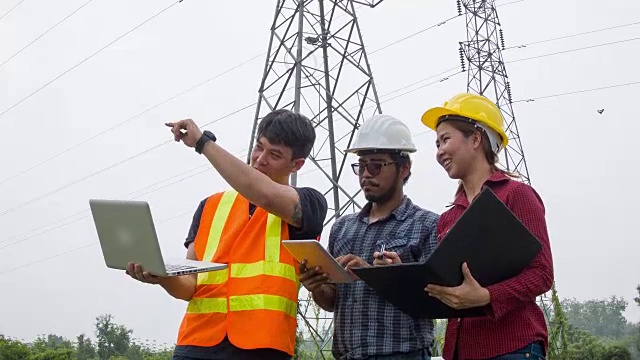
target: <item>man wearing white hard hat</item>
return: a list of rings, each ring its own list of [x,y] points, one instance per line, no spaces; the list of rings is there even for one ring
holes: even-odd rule
[[[361,126],[353,146],[345,150],[358,156],[358,161],[352,164],[353,172],[357,175],[367,203],[359,213],[345,215],[336,220],[330,232],[328,250],[346,269],[388,263],[403,263],[423,261],[430,255],[436,245],[438,215],[414,204],[404,193],[403,187],[411,175],[411,163],[410,154],[416,151],[409,129],[402,121],[387,115],[375,115]],[[334,312],[334,331],[332,353],[338,359],[394,359],[418,360],[430,359],[434,336],[434,320],[412,318],[379,296],[363,280],[347,284],[330,284],[320,268],[307,269],[304,260],[300,266],[300,281],[312,295],[315,302],[324,310]]]

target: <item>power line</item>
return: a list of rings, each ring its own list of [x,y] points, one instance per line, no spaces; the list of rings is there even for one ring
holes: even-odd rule
[[[71,221],[32,235],[4,246],[0,248],[0,250],[28,240],[39,236],[49,232],[66,226],[81,220],[88,217],[88,215],[81,218],[77,219]],[[417,90],[446,80],[452,76],[457,75],[455,74],[445,78],[422,86],[389,99],[380,102],[385,103],[406,95]],[[153,190],[144,194],[137,196],[136,198],[144,195],[150,193],[154,192],[158,190],[181,182],[192,178],[192,176],[187,176],[183,178],[166,185],[158,189]],[[64,220],[81,214],[82,213],[77,213],[52,223],[48,224],[35,229],[26,233],[30,233],[41,229],[46,228],[52,225],[60,222]],[[382,97],[408,87],[406,86],[399,89],[394,90],[388,93],[382,95]],[[25,266],[21,266],[4,272],[0,272],[0,276],[6,272],[16,270]],[[441,74],[446,72],[446,70],[435,75],[425,78],[428,79],[433,78]],[[173,217],[168,220],[172,219],[189,214],[185,213]],[[86,245],[75,249],[80,250],[92,245]],[[59,255],[62,256],[74,251],[72,249],[71,251],[65,252]],[[198,174],[203,173],[210,170],[207,165],[207,169],[198,173]],[[151,185],[137,191],[138,192],[150,187],[154,185]],[[9,240],[0,241],[0,243],[8,241],[12,239],[7,239]],[[57,257],[55,256],[51,257],[46,259],[47,260]],[[311,172],[314,170],[306,172],[307,173]],[[408,85],[411,86],[416,83]],[[206,124],[202,126],[206,126]],[[421,134],[415,135],[417,136]]]
[[[384,101],[386,103],[403,96],[408,95],[408,94],[424,88],[434,84],[440,83],[448,80],[452,77],[453,77],[464,72],[458,71],[435,81],[421,86],[398,95]],[[450,70],[446,72],[450,72],[452,70]]]
[[[413,89],[405,92],[399,95],[381,101],[381,105],[382,103],[386,104],[396,99],[407,95],[416,91],[435,84],[444,82],[457,75],[463,73],[462,71],[457,71],[437,80],[423,85]],[[397,89],[391,92],[392,93],[408,88],[416,84],[424,81],[428,79],[434,78],[442,74],[451,70],[447,70],[442,72],[426,78],[414,83]],[[372,109],[376,107],[376,105],[372,105],[362,110],[364,111]],[[391,93],[387,93],[380,96],[383,97]],[[452,70],[458,68],[456,67],[452,69]]]
[[[109,166],[73,182],[65,185],[51,192],[45,194],[0,213],[1,216],[49,196],[52,195],[69,187],[101,173],[114,167],[118,166],[146,153],[162,146],[170,142],[169,141],[153,147],[135,155],[133,157],[120,161],[115,164]],[[509,61],[508,63],[517,62],[534,59],[557,55],[559,54],[583,50],[635,40],[640,39],[639,38],[625,40],[590,46],[542,55],[521,59]],[[202,125],[204,127],[228,117],[257,104],[254,102],[223,117]],[[402,95],[398,96],[399,97],[415,91],[423,87],[419,87]]]
[[[84,59],[63,72],[31,93],[0,113],[0,118],[5,114],[22,103],[48,86],[54,82],[70,72],[107,48],[139,28],[158,16],[168,10],[172,7],[181,2],[183,0],[179,0],[174,2],[170,5],[141,23],[123,34],[112,41]]]
[[[429,80],[442,75],[446,73],[448,73],[459,68],[458,66],[446,70],[422,79],[408,85],[404,86],[401,87],[386,93],[380,96],[386,96],[392,94],[410,87],[418,84],[427,80]]]
[[[80,183],[94,176],[116,167],[129,161],[139,157],[153,150],[161,147],[174,141],[173,140],[169,140],[157,145],[155,145],[127,158],[105,167],[66,184],[54,190],[39,196],[28,201],[6,210],[0,213],[0,216],[2,216],[28,205],[43,199],[58,192]]]
[[[598,91],[636,85],[640,85],[640,81],[627,83],[594,88],[585,89],[562,93],[547,95],[534,98],[530,98],[514,101],[512,103],[527,102],[531,102],[537,100],[572,95],[589,92]],[[54,228],[49,229],[42,232],[8,245],[0,249],[8,247],[16,243],[21,242],[26,240],[65,226],[82,219],[77,219],[73,221]],[[157,189],[153,190],[147,193],[154,192],[166,187],[179,183],[193,177],[188,176]],[[46,225],[37,229],[32,230],[31,232],[44,228],[61,221],[60,219],[54,223]],[[429,130],[423,131],[412,136],[416,137],[428,132]],[[301,173],[301,176],[316,171],[316,169]],[[169,218],[172,219],[186,215],[186,213]],[[70,252],[65,252],[58,255],[59,257]],[[79,214],[79,213],[66,217],[69,218]],[[74,250],[80,250],[85,247],[81,247]],[[18,268],[20,268],[30,265],[27,264]],[[56,255],[50,258],[57,257]],[[6,240],[2,242],[9,241]],[[166,180],[161,181],[165,182]],[[33,264],[40,262],[39,261]]]
[[[144,150],[136,154],[100,169],[88,175],[82,177],[64,185],[54,190],[44,194],[4,211],[0,213],[0,217],[16,210],[45,198],[86,180],[104,172],[112,169],[134,159],[170,143],[174,141],[173,139],[158,144]],[[202,127],[208,126],[249,108],[256,104],[254,103],[237,110],[222,117],[202,125]]]
[[[634,38],[617,41],[610,42],[596,45],[588,46],[583,47],[574,49],[567,50],[551,53],[536,56],[525,58],[508,61],[505,63],[513,63],[530,60],[540,58],[557,55],[590,49],[601,47],[633,41],[640,40],[640,37]]]
[[[88,0],[83,4],[65,17],[47,30],[39,36],[37,37],[21,49],[12,55],[0,64],[0,68],[22,52],[33,44],[52,30],[68,19],[80,10],[93,1],[94,0]]]
[[[261,54],[243,62],[210,78],[195,85],[161,102],[146,109],[132,117],[120,122],[115,125],[100,132],[91,137],[86,139],[81,142],[74,145],[22,171],[0,182],[0,186],[32,170],[41,166],[46,163],[55,159],[105,134],[161,106],[179,97],[204,85],[238,68],[244,65],[262,55]]]
[[[512,103],[527,102],[532,102],[538,100],[546,99],[577,94],[589,92],[598,91],[635,85],[640,85],[640,81],[633,82],[613,85],[595,88],[579,90],[568,92],[549,95],[532,98],[523,99],[515,101]]]
[[[69,254],[95,245],[98,243],[90,243],[92,244],[87,244],[83,246],[69,250],[63,253],[61,253],[29,263],[16,267],[8,269],[4,271],[0,272],[0,276],[1,275],[17,270],[33,265],[40,263]]]
[[[100,136],[113,130],[124,124],[129,122],[145,114],[150,111],[159,107],[224,75],[264,55],[264,52],[246,60],[231,68],[191,87],[157,104],[150,107],[134,116],[127,119],[87,139],[66,149],[61,152],[38,163],[0,182],[0,186],[16,178],[57,158],[62,155],[95,139]],[[594,33],[604,31],[636,25],[640,24],[640,22],[626,24],[578,33],[555,38],[538,41],[506,48],[509,49],[520,48],[532,45],[553,41]],[[380,51],[425,31],[439,26],[454,18],[453,17],[421,30],[411,35],[407,36],[373,51],[374,52]],[[54,26],[56,26],[92,1],[94,0],[89,0],[84,4]],[[395,92],[419,83],[417,82],[395,90]],[[536,58],[537,57],[522,59],[515,61],[522,61]],[[581,49],[569,50],[572,51],[583,50]],[[36,40],[43,36],[46,32],[36,39]],[[53,30],[53,27],[47,31]],[[604,45],[595,45],[599,47]],[[434,75],[435,76],[442,74],[442,73]],[[5,63],[10,60],[9,58]],[[542,56],[548,56],[552,54]],[[426,80],[424,79],[418,82]]]
[[[511,5],[525,1],[526,0],[516,0],[514,1],[508,2],[506,3],[502,3],[495,6],[497,7],[506,6]]]
[[[179,183],[188,179],[192,179],[197,176],[205,173],[211,171],[211,167],[207,165],[203,165],[171,177],[138,190],[121,197],[130,200],[134,200]],[[89,210],[83,210],[51,223],[31,230],[22,234],[0,242],[0,243],[7,242],[11,240],[34,232],[48,227],[79,215],[88,214],[84,216],[76,219],[31,235],[19,240],[0,247],[0,250],[34,238],[49,232],[69,225],[89,217]],[[147,191],[130,198],[130,195],[146,190],[156,185],[178,177],[182,176],[182,178],[166,184],[152,190]],[[246,156],[244,154],[248,149],[244,149],[235,153],[242,153],[242,155],[235,155],[239,158]],[[201,170],[194,174],[190,174],[194,170]]]
[[[0,214],[0,216],[17,209],[26,206],[43,198],[49,196],[87,179],[130,160],[132,160],[132,158],[128,158],[106,167],[86,176],[65,185],[53,191],[35,198],[10,209]],[[84,212],[80,212],[40,227],[31,230],[20,235],[14,236],[6,240],[0,241],[0,244],[50,226],[83,213]],[[450,71],[451,70],[446,70],[410,84],[381,95],[381,98],[402,90],[429,79],[431,79]],[[398,96],[382,101],[385,103],[427,86],[429,86],[441,82],[449,78],[448,78],[438,80],[438,81],[424,85],[420,87],[404,93]],[[215,120],[209,123],[204,124],[203,127],[222,120],[222,119],[227,118],[251,106],[256,105],[254,104],[248,105],[242,108]],[[164,145],[172,141],[168,141],[157,145],[140,153],[136,154],[133,159],[153,150]],[[159,183],[155,183],[135,192],[142,191],[158,184]],[[160,182],[168,181],[166,179]],[[131,195],[130,193],[124,197]],[[456,75],[454,74],[448,77]]]
[[[444,81],[448,80],[452,76],[459,74],[457,73],[444,78],[434,82],[424,85],[412,90],[399,95],[385,101],[388,102],[400,97],[401,97],[430,85]],[[393,93],[412,86],[423,81],[437,76],[449,71],[447,70],[427,78],[392,91],[390,93],[384,94],[387,95]],[[415,33],[407,37],[401,39],[396,42],[386,45],[384,48],[387,48],[392,45],[401,41],[403,41],[420,33],[425,31],[420,31],[422,32]],[[53,192],[44,195],[48,196],[65,188],[75,184],[79,181],[76,181]],[[437,27],[445,23],[450,19],[432,26],[429,29]],[[126,159],[107,168],[111,168],[131,159]],[[98,174],[95,173],[81,179],[81,181],[86,180],[84,179],[88,178]],[[44,197],[42,196],[29,202],[28,203],[39,200]],[[53,230],[52,228],[48,230],[44,232],[47,232]],[[243,110],[248,107],[243,108],[238,111]],[[184,179],[177,181],[179,182],[185,180]],[[11,211],[17,208],[15,208],[8,210]],[[250,106],[256,105],[254,104],[248,105]],[[150,151],[149,149],[143,153]],[[136,157],[142,154],[137,154]],[[59,219],[56,223],[61,221]],[[384,49],[382,48],[375,51]],[[37,236],[43,233],[41,233],[36,235]],[[106,168],[101,170],[107,170]],[[0,215],[2,215],[5,213],[1,213]],[[209,125],[206,124],[202,126]],[[162,144],[158,146],[165,145]],[[71,216],[78,215],[75,214]],[[74,222],[80,219],[73,221]],[[50,225],[46,225],[46,227]],[[18,242],[25,241],[24,240]],[[11,246],[11,244],[7,246]],[[102,172],[100,171],[97,173]],[[25,205],[27,204],[22,204]]]
[[[239,63],[239,64],[233,67],[179,93],[169,98],[150,107],[134,116],[123,121],[117,124],[58,153],[10,177],[0,181],[0,186],[45,164],[103,135],[143,115],[148,112],[161,106],[173,100],[206,84],[219,77],[239,68],[267,53],[263,52]],[[436,28],[450,20],[451,19],[447,19],[411,35],[398,40],[383,47],[375,50],[372,52],[377,52],[414,36],[427,30]],[[250,106],[257,105],[257,102],[250,105]]]
[[[11,8],[1,16],[0,17],[0,21],[9,14],[16,8],[26,0],[21,0],[17,3]]]
[[[529,43],[522,44],[515,46],[506,47],[505,50],[517,48],[524,48],[528,46],[560,40],[581,36],[616,29],[633,26],[640,24],[640,20],[639,22],[625,24],[604,28],[582,32],[574,34],[537,41]]]
[[[465,14],[458,14],[435,24],[427,27],[409,35],[386,45],[378,49],[372,51],[367,54],[372,55],[377,52],[397,44],[406,40],[414,37],[424,32],[438,27],[443,25],[452,20],[460,17]],[[498,6],[505,6],[526,1],[524,0],[518,0],[514,1],[497,5]]]
[[[21,265],[17,267],[11,268],[4,271],[0,272],[0,276],[7,273],[27,267],[33,265],[44,262],[49,260],[67,255],[93,246],[99,244],[99,242],[94,242],[75,248],[71,249],[62,253],[56,254],[43,259],[37,260],[33,262]],[[162,224],[183,216],[193,213],[189,211],[175,216],[158,221],[157,224]]]
[[[83,210],[78,212],[60,219],[48,224],[35,228],[23,233],[16,235],[4,240],[0,241],[0,244],[11,241],[37,231],[59,223],[63,221],[88,212],[87,210]],[[122,198],[128,198],[133,195],[148,188],[152,188],[157,185],[192,172],[192,171],[200,169],[207,166],[203,165],[178,174],[163,180],[157,182],[147,186],[143,188],[122,196]]]
[[[126,162],[143,154],[168,143],[166,142],[146,150],[141,153],[137,154],[132,157],[118,162],[73,182],[65,185],[53,191],[26,202],[0,213],[1,216],[49,196],[96,175]],[[640,38],[626,40],[591,46],[559,52],[541,55],[528,58],[515,60],[509,62],[516,62],[540,58],[570,52],[588,49],[608,45],[634,40],[640,39]],[[206,126],[210,124],[221,120],[243,110],[255,105],[255,102],[221,118],[217,119],[202,126]],[[425,86],[422,86],[388,100],[389,101],[415,91]],[[456,76],[454,74],[450,76]],[[447,80],[445,79],[439,81]]]
[[[452,20],[461,16],[462,15],[457,15],[447,19],[436,24],[423,29],[419,31],[402,38],[384,46],[369,53],[369,55],[372,55],[377,52],[397,44],[411,38],[416,36],[428,30],[430,30],[438,27],[445,24],[451,20]]]

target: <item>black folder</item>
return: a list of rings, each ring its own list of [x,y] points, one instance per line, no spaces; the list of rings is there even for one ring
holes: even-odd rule
[[[505,206],[489,188],[485,187],[445,236],[429,257],[422,263],[401,264],[353,268],[353,272],[379,295],[412,317],[438,319],[476,317],[487,315],[485,306],[461,310],[453,309],[434,297],[430,297],[424,290],[427,284],[433,284],[454,287],[463,283],[462,264],[466,261],[473,277],[484,287],[498,283],[518,275],[531,262],[541,249],[541,244],[509,209]]]

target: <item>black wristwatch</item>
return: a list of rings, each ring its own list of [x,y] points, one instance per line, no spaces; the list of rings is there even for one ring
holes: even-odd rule
[[[216,142],[217,138],[216,137],[211,131],[207,130],[205,130],[202,134],[200,138],[197,142],[195,146],[195,150],[198,154],[202,154],[202,151],[205,144],[209,141],[211,141]]]

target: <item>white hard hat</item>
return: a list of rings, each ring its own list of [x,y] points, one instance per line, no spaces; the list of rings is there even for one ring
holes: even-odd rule
[[[364,150],[394,150],[411,153],[416,151],[409,128],[400,120],[388,115],[377,114],[362,123],[357,136],[351,148],[344,150],[348,152],[355,153]]]

